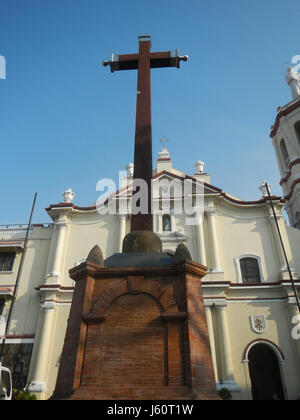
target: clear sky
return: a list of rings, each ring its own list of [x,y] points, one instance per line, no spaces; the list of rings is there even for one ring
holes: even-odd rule
[[[133,149],[136,97],[136,71],[112,73],[101,65],[103,59],[108,59],[111,53],[132,53],[138,50],[138,34],[152,34],[152,51],[179,49],[180,53],[189,55],[189,63],[182,63],[181,69],[156,69],[152,71],[152,113],[154,162],[161,147],[160,138],[169,138],[168,148],[175,168],[193,175],[195,160],[203,160],[214,184],[229,193],[247,200],[260,199],[259,185],[264,179],[272,184],[274,193],[281,194],[278,170],[269,134],[276,115],[277,106],[286,104],[292,98],[284,79],[285,70],[294,55],[300,54],[300,0],[290,0],[287,4],[281,0],[184,0],[117,0],[113,1],[89,0],[0,0],[0,55],[5,56],[7,64],[7,80],[0,80],[0,131],[1,147],[0,186],[1,192],[0,223],[27,223],[35,190],[39,193],[34,222],[50,222],[44,208],[50,204],[62,201],[62,192],[71,186],[77,195],[75,203],[84,207],[97,201],[96,182],[102,178],[118,179],[118,172],[133,160]]]

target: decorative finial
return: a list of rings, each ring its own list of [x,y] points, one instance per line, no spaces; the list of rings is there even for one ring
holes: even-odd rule
[[[197,161],[194,165],[197,174],[200,174],[204,172],[204,162],[203,162],[199,160],[200,161]]]
[[[185,244],[181,243],[177,248],[175,254],[175,259],[178,260],[187,260],[192,261],[192,258],[190,253],[188,249]]]
[[[300,75],[296,70],[294,67],[288,67],[287,71],[285,76],[287,84],[290,86],[292,93],[293,99],[299,99],[300,97]]]
[[[104,260],[102,252],[99,246],[97,244],[90,252],[87,258],[87,262],[89,262],[102,266],[104,266]]]
[[[188,61],[188,55],[182,55],[184,56],[179,56],[179,60],[181,61],[185,61],[184,62]]]
[[[62,193],[62,194],[64,198],[64,202],[67,203],[72,203],[76,195],[72,190],[72,188],[69,188],[69,189]]]
[[[159,155],[158,160],[170,160],[170,156],[166,146],[166,144],[168,141],[169,140],[165,138],[161,138],[160,141],[163,145],[161,152],[159,152]]]
[[[163,150],[166,150],[166,144],[169,140],[165,138],[163,138],[159,141],[162,143],[163,143]]]
[[[128,178],[130,178],[134,176],[134,165],[133,163],[129,163],[126,167],[127,175]]]
[[[259,188],[260,192],[261,191],[263,195],[263,197],[267,197],[269,196],[269,192],[271,192],[271,188],[272,188],[270,184],[267,184],[266,180],[265,182],[264,180]]]

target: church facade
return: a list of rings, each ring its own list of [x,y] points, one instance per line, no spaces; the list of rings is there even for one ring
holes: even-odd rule
[[[172,255],[181,243],[187,247],[194,261],[207,267],[207,272],[202,281],[202,287],[210,345],[217,388],[230,390],[233,400],[270,399],[296,399],[300,391],[300,342],[298,309],[285,257],[278,233],[267,190],[263,183],[258,190],[258,196],[250,203],[232,196],[212,184],[209,173],[204,172],[204,162],[196,162],[194,171],[188,175],[174,168],[165,145],[158,158],[153,176],[154,232],[162,239],[163,251]],[[50,399],[55,388],[75,284],[69,275],[69,270],[85,261],[92,248],[98,244],[106,259],[122,251],[123,239],[130,230],[130,215],[128,211],[133,175],[133,164],[127,166],[127,175],[122,179],[120,188],[108,201],[119,210],[115,213],[100,214],[97,205],[86,207],[77,206],[74,193],[70,189],[64,193],[64,201],[49,206],[46,210],[51,220],[50,225],[33,225],[30,229],[29,243],[5,348],[3,364],[11,368],[15,387],[27,386],[41,399]],[[300,98],[295,98],[290,104],[280,108],[271,135],[278,160],[284,197],[272,197],[278,223],[297,293],[300,289],[300,224],[300,197],[299,193],[300,167]],[[26,230],[25,226],[1,226],[0,231],[0,314],[4,323],[10,307],[23,247]],[[197,217],[197,223],[187,223],[187,218],[196,216],[175,211],[185,198],[185,183],[191,185],[192,204],[198,203],[194,209]],[[292,225],[287,227],[282,213],[285,205]]]
[[[231,392],[234,399],[252,399],[253,393],[258,392],[261,381],[257,378],[259,361],[267,359],[274,375],[268,383],[274,383],[269,391],[277,398],[295,399],[300,391],[300,381],[298,373],[300,366],[300,342],[292,337],[293,325],[292,320],[298,313],[286,265],[266,191],[262,188],[256,201],[244,202],[211,185],[209,174],[203,172],[203,163],[197,162],[196,166],[197,173],[190,177],[173,168],[167,149],[162,149],[154,175],[154,200],[160,203],[154,218],[154,229],[162,240],[164,251],[173,254],[179,244],[184,243],[188,248],[194,260],[208,267],[208,271],[202,282],[202,287],[216,382],[219,389],[226,388]],[[69,269],[81,263],[96,244],[102,249],[105,259],[121,251],[122,242],[130,227],[130,214],[99,215],[96,206],[81,208],[70,202],[72,194],[69,190],[64,202],[49,206],[47,211],[53,222],[47,226],[33,226],[25,264],[6,347],[7,351],[5,361],[14,372],[16,365],[23,368],[22,374],[14,373],[16,384],[25,374],[30,390],[43,399],[50,398],[54,390],[74,288],[74,284],[68,273]],[[175,197],[171,195],[171,205],[165,206],[161,187],[155,187],[175,180],[204,181],[203,217],[200,224],[186,226],[185,215],[173,214]],[[13,228],[1,229],[1,250],[5,256],[15,256],[9,267],[2,271],[0,278],[3,316],[8,311],[24,238],[23,228]],[[282,213],[283,203],[280,197],[273,197],[278,220],[295,281],[299,291],[300,261],[298,255],[300,244],[300,231],[286,226]],[[129,199],[132,169],[129,165],[127,178],[123,179],[123,186],[115,197],[117,202]]]

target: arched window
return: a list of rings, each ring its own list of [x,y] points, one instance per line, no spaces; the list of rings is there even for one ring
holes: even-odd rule
[[[298,142],[299,147],[300,145],[300,121],[298,121],[297,123],[296,121],[295,127],[294,125],[296,133],[297,134]]]
[[[163,232],[171,232],[172,230],[171,218],[170,215],[166,214],[164,215],[163,216],[162,220],[163,228]]]
[[[243,284],[244,283],[261,283],[262,281],[259,263],[258,259],[253,257],[246,257],[239,260],[240,264],[241,276]]]
[[[283,138],[280,143],[281,155],[282,153],[283,160],[286,166],[287,165],[288,165],[289,160],[289,156],[285,141],[284,140]]]

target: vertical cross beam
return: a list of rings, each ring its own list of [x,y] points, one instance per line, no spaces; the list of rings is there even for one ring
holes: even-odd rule
[[[145,180],[148,188],[148,207],[147,214],[142,214],[132,215],[131,220],[131,232],[144,230],[153,231],[153,220],[151,208],[152,204],[152,174],[153,170],[152,155],[152,128],[151,105],[151,75],[150,53],[151,43],[150,38],[144,38],[139,40],[139,54],[138,71],[137,94],[136,120],[135,139],[134,166],[134,179],[141,179]]]

